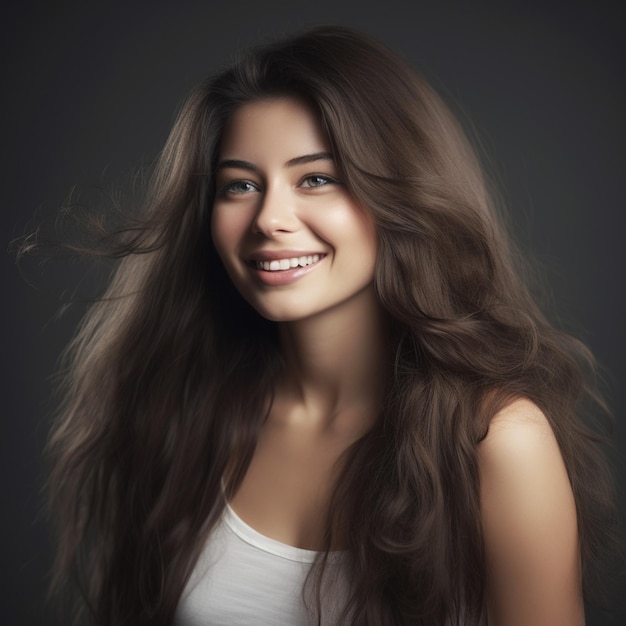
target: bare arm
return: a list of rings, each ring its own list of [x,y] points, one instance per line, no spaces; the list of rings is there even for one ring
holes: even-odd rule
[[[584,622],[576,512],[572,491],[556,439],[543,413],[529,400],[518,400],[505,408],[492,420],[488,434],[479,447],[480,491],[482,520],[486,555],[487,579],[486,601],[490,626],[582,626]]]

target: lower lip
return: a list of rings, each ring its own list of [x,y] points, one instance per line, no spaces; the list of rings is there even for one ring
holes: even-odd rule
[[[270,271],[263,270],[253,267],[252,270],[259,281],[268,286],[279,286],[292,284],[312,272],[321,264],[325,256],[318,261],[306,266],[286,270]]]

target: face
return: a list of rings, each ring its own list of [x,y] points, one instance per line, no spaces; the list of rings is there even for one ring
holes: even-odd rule
[[[350,301],[353,305],[367,291],[371,294],[376,256],[376,234],[372,218],[357,204],[344,185],[327,141],[311,108],[299,99],[286,97],[254,102],[241,106],[234,114],[225,129],[216,174],[216,193],[212,215],[212,235],[214,244],[232,281],[245,299],[264,317],[277,321],[295,321],[336,310]]]

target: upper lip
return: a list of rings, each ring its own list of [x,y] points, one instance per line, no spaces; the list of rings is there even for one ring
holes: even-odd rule
[[[326,253],[318,251],[296,250],[261,250],[254,252],[247,256],[248,261],[268,261],[284,259],[298,258],[304,256],[310,256],[315,255],[324,256]]]

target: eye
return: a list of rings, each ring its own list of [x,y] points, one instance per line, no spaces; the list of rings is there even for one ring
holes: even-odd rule
[[[221,192],[224,194],[228,193],[235,194],[245,194],[253,192],[258,191],[258,187],[254,184],[248,181],[244,180],[233,180],[224,185],[221,189]]]
[[[338,184],[340,181],[328,175],[312,174],[314,175],[309,175],[302,179],[299,187],[310,189],[321,187],[331,184]]]

